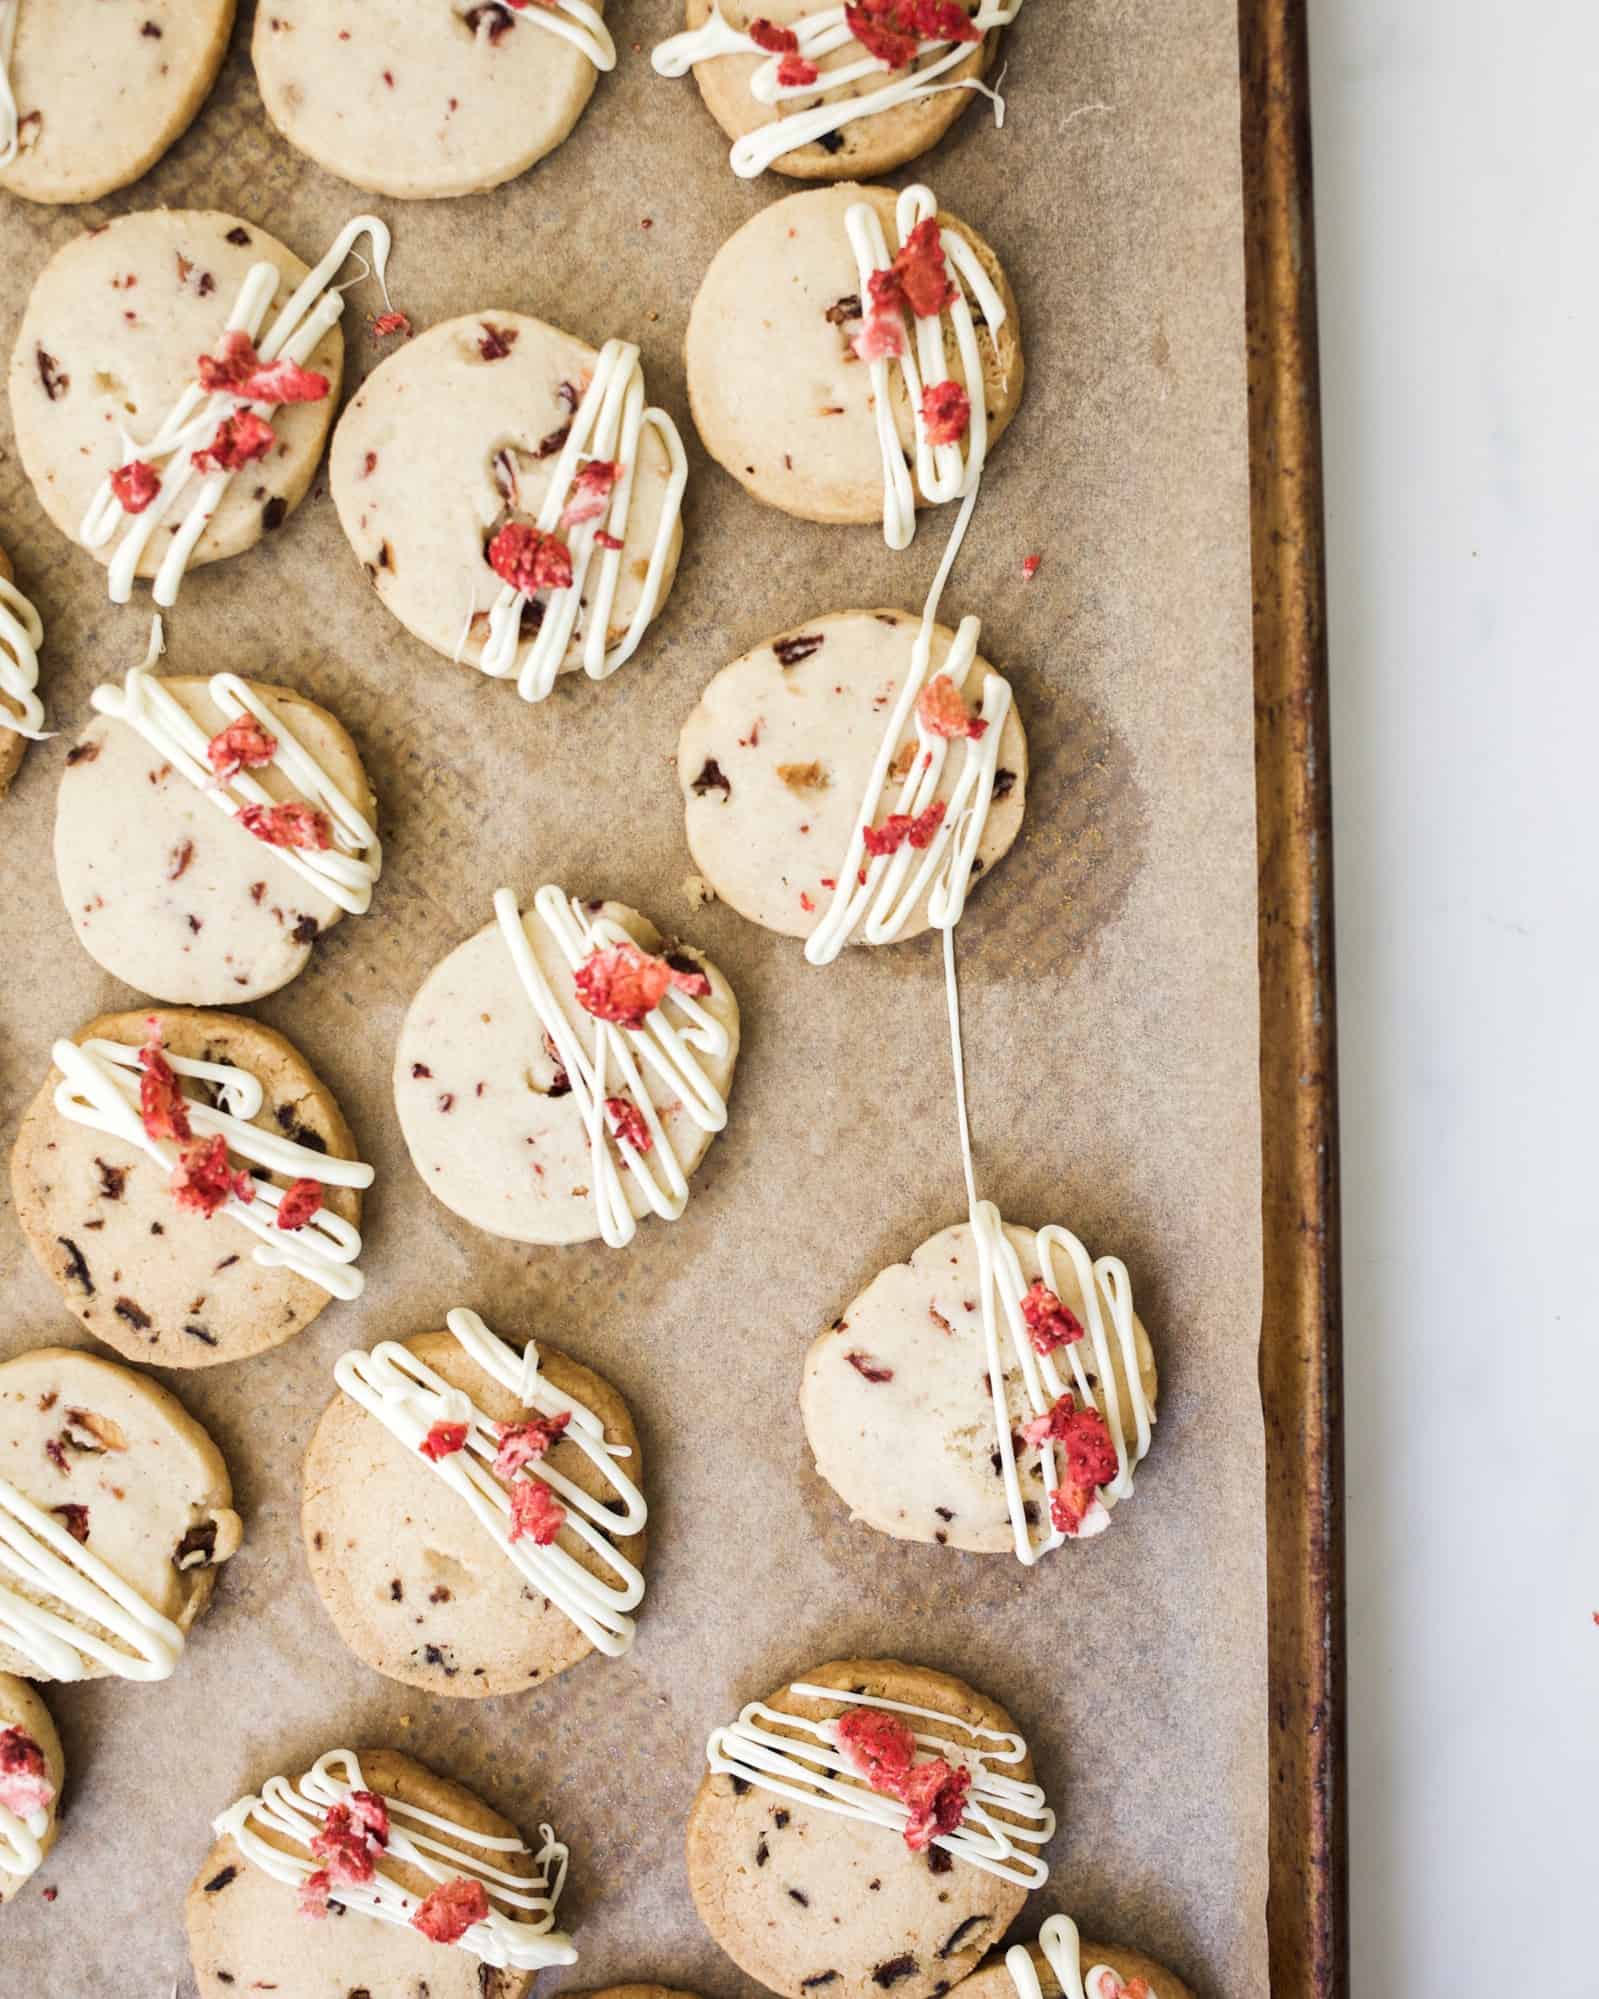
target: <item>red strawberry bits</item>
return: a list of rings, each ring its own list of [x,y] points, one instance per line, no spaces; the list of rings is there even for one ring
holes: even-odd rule
[[[797,34],[791,29],[777,26],[766,18],[758,18],[749,25],[748,33],[750,38],[760,49],[771,54],[786,55],[798,53],[799,45]]]
[[[596,1019],[637,1031],[673,987],[696,999],[710,995],[710,983],[703,973],[680,971],[632,943],[618,943],[595,950],[574,973],[579,1004]]]
[[[1078,1409],[1074,1395],[1067,1392],[1047,1412],[1024,1425],[1021,1434],[1026,1443],[1040,1450],[1059,1443],[1064,1461],[1059,1483],[1051,1498],[1051,1522],[1060,1532],[1073,1537],[1079,1532],[1095,1499],[1097,1488],[1114,1480],[1119,1472],[1118,1454],[1104,1419],[1093,1406]]]
[[[418,1447],[421,1454],[432,1463],[465,1450],[469,1427],[464,1423],[436,1422],[430,1428]]]
[[[150,1019],[151,1039],[138,1051],[142,1072],[140,1080],[140,1110],[145,1132],[151,1139],[187,1141],[192,1135],[187,1103],[179,1087],[176,1076],[163,1052],[157,1023]]]
[[[560,517],[560,525],[569,527],[601,516],[606,510],[612,489],[621,475],[623,467],[617,462],[590,460],[579,471],[573,483],[572,494]]]
[[[570,1411],[562,1411],[552,1417],[537,1417],[500,1427],[497,1440],[499,1447],[492,1465],[493,1474],[503,1481],[510,1482],[522,1468],[545,1455],[561,1437],[570,1423]]]
[[[868,287],[873,312],[905,308],[921,319],[935,317],[961,296],[948,271],[938,218],[931,215],[916,225],[888,269],[871,272]]]
[[[938,674],[919,693],[916,706],[918,718],[927,733],[948,739],[965,736],[978,741],[987,732],[988,722],[972,714],[961,692],[948,674]]]
[[[914,849],[924,849],[930,844],[943,820],[947,809],[945,800],[936,800],[918,815],[891,814],[880,827],[863,828],[863,837],[867,853],[875,857],[894,854],[907,843]]]
[[[555,1498],[547,1486],[524,1478],[518,1478],[510,1484],[511,1524],[508,1537],[512,1542],[530,1536],[537,1546],[548,1546],[556,1540],[566,1519],[566,1510]]]
[[[1042,1355],[1084,1338],[1084,1326],[1053,1291],[1037,1278],[1021,1300],[1021,1313],[1035,1351]]]
[[[230,472],[268,456],[276,441],[272,427],[253,411],[245,408],[220,423],[209,444],[192,453],[192,463],[203,472]]]
[[[320,401],[329,394],[330,384],[326,376],[308,371],[285,357],[269,363],[262,361],[247,333],[235,330],[223,334],[219,353],[199,356],[197,363],[198,382],[209,392],[230,394],[244,401],[277,405]]]
[[[501,580],[523,595],[543,589],[555,590],[569,588],[573,580],[571,557],[566,545],[556,537],[526,523],[512,521],[501,528],[488,545],[487,560]]]
[[[952,379],[925,386],[922,399],[921,413],[928,440],[934,446],[958,443],[968,430],[970,421],[970,402],[966,390]]]
[[[287,801],[268,806],[253,804],[245,807],[236,816],[243,828],[268,845],[288,849],[326,851],[332,844],[331,823],[326,813],[300,801]]]
[[[296,1231],[304,1227],[322,1208],[325,1196],[325,1189],[320,1181],[307,1177],[294,1180],[280,1197],[275,1218],[275,1228],[286,1231]]]
[[[238,717],[211,738],[207,746],[207,759],[219,780],[229,778],[243,768],[258,768],[270,763],[278,753],[278,739],[267,731],[253,714],[247,713]]]
[[[124,511],[131,515],[141,514],[161,491],[161,481],[153,466],[146,462],[135,459],[116,468],[109,477],[112,491]]]
[[[620,1141],[625,1141],[641,1154],[649,1152],[654,1142],[642,1113],[636,1104],[621,1098],[609,1098],[603,1103],[607,1119],[614,1136]]]
[[[457,1876],[432,1890],[411,1917],[411,1926],[436,1943],[453,1945],[474,1925],[488,1919],[490,1907],[486,1891],[481,1882]]]
[[[902,1835],[912,1851],[926,1850],[937,1836],[951,1834],[961,1823],[971,1779],[970,1771],[939,1757],[915,1762],[916,1739],[910,1725],[898,1715],[879,1709],[864,1707],[849,1710],[834,1723],[834,1737],[851,1767],[877,1792],[904,1802],[909,1816]]]
[[[219,1132],[206,1139],[194,1141],[183,1149],[168,1184],[179,1208],[209,1218],[232,1196],[247,1204],[255,1198],[254,1182],[248,1172],[230,1167],[225,1138]]]
[[[14,1725],[0,1729],[0,1805],[25,1820],[48,1808],[57,1793],[48,1776],[46,1760],[38,1743],[24,1730]]]

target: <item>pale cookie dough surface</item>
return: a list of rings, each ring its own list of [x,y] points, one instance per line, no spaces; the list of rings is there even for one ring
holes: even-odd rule
[[[892,171],[934,145],[977,93],[952,89],[844,124],[828,143],[814,142],[779,156],[772,169],[793,178],[809,180],[869,178]],[[749,80],[765,58],[736,53],[696,65],[694,74],[706,105],[729,138],[735,140],[776,120],[780,108],[762,103],[751,94]],[[745,32],[760,17],[780,27],[790,27],[819,10],[818,0],[756,0],[723,0],[719,11],[731,27]],[[785,100],[784,111],[789,115],[824,102],[832,106],[877,90],[892,82],[898,73],[880,69],[833,94],[813,93]],[[959,63],[941,73],[936,82],[946,84],[987,74],[1000,35],[992,31]],[[827,71],[861,62],[866,52],[853,40],[817,63],[824,82]],[[702,26],[712,12],[712,0],[687,0],[684,19],[689,30]]]
[[[323,1413],[305,1460],[302,1526],[312,1578],[342,1638],[359,1659],[387,1676],[437,1695],[476,1697],[523,1691],[564,1671],[592,1652],[590,1641],[558,1607],[532,1590],[460,1497],[417,1450],[409,1448],[354,1400],[340,1392]],[[629,1448],[619,1466],[636,1485],[644,1483],[639,1441],[625,1404],[609,1382],[540,1341],[539,1370],[554,1389],[585,1404],[601,1418],[607,1441]],[[408,1349],[497,1423],[525,1420],[528,1415],[511,1392],[480,1369],[449,1332],[433,1332],[407,1341]],[[541,1461],[598,1498],[611,1492],[608,1483],[579,1446],[562,1440]],[[606,1584],[616,1579],[570,1528],[557,1545]],[[614,1537],[620,1555],[640,1566],[646,1535]]]
[[[496,309],[444,322],[395,351],[364,383],[338,425],[330,460],[330,486],[344,531],[383,602],[408,630],[436,651],[476,667],[488,636],[488,615],[504,585],[485,557],[488,544],[509,519],[535,522],[572,418],[598,357],[586,344],[530,316]],[[637,472],[607,643],[621,639],[635,613],[664,508],[671,468],[666,449],[652,427],[641,432]],[[662,604],[670,592],[681,542],[681,527],[674,532],[661,592]],[[523,609],[523,644],[532,642],[543,592]],[[561,670],[579,668],[584,624],[581,618]]]
[[[562,38],[482,0],[366,0],[354,10],[343,0],[275,0],[257,13],[251,52],[265,110],[286,139],[335,175],[360,187],[399,198],[455,196],[492,188],[520,174],[559,145],[576,123],[594,88],[597,72],[585,54]]]
[[[550,1246],[599,1238],[588,1139],[574,1093],[567,1089],[497,924],[491,924],[447,956],[428,976],[406,1014],[395,1055],[394,1086],[400,1122],[413,1161],[427,1188],[453,1212],[493,1235]],[[646,952],[670,956],[681,968],[704,973],[713,990],[700,1004],[728,1031],[726,1055],[699,1057],[714,1088],[726,1097],[740,1041],[738,1005],[724,976],[695,946],[665,943],[649,921],[624,905],[608,902],[586,906],[622,925]],[[579,1005],[573,976],[552,935],[529,901],[523,908],[523,926],[534,954],[579,1039],[592,1053],[598,1023]],[[711,1141],[652,1068],[641,1064],[641,1073],[686,1175],[694,1173]],[[649,1212],[631,1172],[620,1172],[634,1214]]]
[[[1025,1889],[933,1848],[913,1853],[897,1830],[806,1806],[755,1786],[738,1793],[729,1774],[706,1775],[688,1817],[687,1854],[690,1890],[702,1920],[719,1946],[759,1983],[788,1999],[879,1999],[886,1988],[902,1999],[933,1999],[966,1976],[1016,1917],[1027,1898]],[[793,1681],[832,1686],[938,1710],[975,1726],[1010,1731],[1016,1726],[999,1705],[951,1676],[894,1660],[849,1660],[794,1674]],[[839,1706],[793,1695],[786,1684],[764,1700],[778,1710],[820,1718],[844,1711]],[[1005,1768],[1019,1782],[1033,1780],[1031,1757]]]
[[[159,1612],[187,1632],[212,1599],[217,1565],[236,1551],[242,1534],[226,1465],[208,1434],[171,1394],[146,1377],[78,1349],[41,1348],[0,1365],[0,1476],[42,1510],[83,1507],[83,1545]],[[8,1573],[4,1585],[84,1630],[122,1645],[83,1614]],[[34,1679],[52,1678],[0,1639],[0,1669]],[[107,1669],[87,1659],[83,1677],[104,1677]]]
[[[25,756],[29,740],[8,728],[0,727],[0,798],[4,797]],[[15,582],[15,571],[6,549],[0,544],[0,581]],[[20,707],[0,690],[0,710],[16,715],[21,713]]]
[[[1149,1999],[1196,1999],[1190,1988],[1163,1967],[1141,1953],[1119,1945],[1109,1945],[1082,1938],[1080,1946],[1080,1963],[1084,1976],[1095,1967],[1106,1966],[1124,1985],[1143,1977],[1149,1988]],[[962,1986],[967,1999],[1017,1999],[1016,1985],[1000,1954],[984,1963]],[[1043,1999],[1062,1999],[1062,1988],[1040,1947],[1034,1942],[1027,1947],[1039,1979]],[[1085,1999],[1101,1999],[1100,1993],[1090,1985]]]
[[[241,1004],[282,988],[305,967],[317,937],[346,913],[285,863],[284,855],[223,813],[129,724],[97,715],[65,759],[55,826],[55,861],[63,900],[77,937],[96,962],[126,983],[161,1000],[193,1005]],[[286,688],[254,681],[247,683],[369,822],[376,818],[375,800],[354,744],[333,715]],[[159,682],[210,737],[228,724],[205,679],[176,677]],[[302,797],[275,764],[250,772],[275,799]]]
[[[137,179],[148,170],[187,128],[211,89],[228,45],[235,13],[234,0],[94,0],[21,0],[9,73],[20,122],[18,156],[0,171],[0,189],[44,203],[85,203]]]
[[[1013,1553],[1014,1541],[998,1459],[981,1315],[978,1255],[970,1227],[964,1223],[941,1231],[920,1246],[909,1260],[883,1271],[812,1344],[805,1361],[800,1409],[818,1472],[848,1505],[854,1518],[889,1535],[977,1552]],[[1019,1479],[1043,1521],[1049,1512],[1039,1450],[1023,1445],[1016,1454]],[[1000,1328],[1013,1433],[1031,1413],[1008,1337]],[[1084,1322],[1084,1304],[1071,1263],[1062,1255],[1053,1263],[1061,1301]],[[1006,1226],[1027,1284],[1041,1275],[1031,1230]],[[1156,1368],[1145,1330],[1134,1320],[1141,1381],[1152,1410],[1156,1395]],[[1117,1342],[1110,1340],[1125,1435],[1130,1445],[1136,1435]],[[889,1380],[873,1380],[865,1369],[891,1372]]]
[[[723,245],[708,269],[692,307],[685,344],[688,390],[694,418],[707,451],[757,498],[794,516],[829,523],[881,522],[884,486],[870,367],[853,354],[849,341],[860,332],[860,276],[844,222],[849,206],[865,199],[878,209],[891,254],[896,241],[893,190],[848,184],[793,194],[760,210]],[[990,446],[1002,435],[1021,398],[1023,366],[1014,298],[992,250],[958,219],[940,210],[939,223],[970,241],[1008,311],[998,335],[977,327]],[[909,454],[915,432],[901,370],[889,370],[898,435]],[[949,373],[958,382],[964,377],[947,316],[944,323]]]
[[[121,431],[141,442],[154,437],[197,374],[198,356],[216,351],[242,282],[253,264],[270,261],[283,275],[263,330],[308,272],[300,259],[253,223],[213,211],[152,210],[121,217],[64,245],[39,276],[27,304],[10,365],[10,397],[18,451],[41,504],[61,531],[77,543],[85,514],[103,479],[122,461]],[[189,560],[189,569],[248,550],[292,511],[310,485],[338,400],[343,364],[343,333],[334,325],[304,363],[330,380],[329,396],[317,402],[278,407],[269,414],[277,448],[234,474]],[[152,577],[201,482],[195,478],[141,555],[138,575]],[[91,554],[108,564],[121,531]]]
[[[135,1361],[170,1367],[207,1366],[264,1351],[302,1331],[330,1300],[327,1291],[285,1267],[254,1262],[255,1235],[221,1213],[208,1218],[179,1208],[157,1163],[140,1149],[60,1115],[52,1098],[60,1075],[53,1068],[20,1123],[12,1158],[12,1185],[19,1221],[36,1257],[54,1279],[68,1308],[100,1339]],[[228,1063],[254,1074],[265,1096],[255,1124],[312,1149],[350,1160],[357,1156],[354,1140],[334,1099],[293,1045],[270,1028],[244,1017],[209,1011],[156,1010],[169,1054]],[[136,1047],[147,1041],[149,1009],[100,1017],[79,1030],[73,1039],[104,1038]],[[358,1190],[328,1187],[324,1205],[358,1225],[361,1202]],[[180,1078],[186,1095],[203,1086]]]
[[[60,1801],[65,1778],[65,1762],[60,1740],[52,1719],[41,1697],[26,1681],[7,1672],[0,1672],[0,1732],[14,1727],[30,1738],[40,1751],[46,1764],[46,1775],[56,1794],[46,1808],[47,1823],[43,1831],[34,1831],[40,1850],[40,1860],[47,1857],[57,1838]],[[7,1856],[5,1835],[0,1831],[0,1905],[16,1896],[37,1869],[26,1872],[14,1871],[6,1864]],[[19,1856],[12,1854],[13,1865]]]
[[[272,1988],[291,1999],[351,1999],[359,1991],[375,1999],[527,1999],[536,1974],[490,1967],[464,1948],[436,1944],[411,1927],[350,1912],[318,1921],[298,1914],[295,1889],[246,1862],[230,1835],[214,1843],[187,1894],[185,1912],[190,1954],[201,1999],[240,1999],[240,1995]],[[528,1837],[466,1789],[394,1750],[364,1749],[356,1751],[366,1787],[495,1838]],[[385,1857],[378,1868],[410,1893],[424,1897],[436,1883],[414,1868]],[[507,1854],[494,1859],[505,1871],[531,1877],[536,1871],[531,1856]],[[303,1855],[256,1824],[252,1831]],[[218,1812],[234,1801],[216,1800]]]
[[[688,842],[697,866],[721,898],[747,918],[782,934],[806,938],[824,917],[860,815],[861,805],[889,713],[909,672],[920,620],[904,612],[860,610],[827,614],[764,643],[717,673],[681,730],[677,758]],[[1022,827],[1028,748],[1014,704],[1002,721],[995,796],[978,846],[975,881],[1008,851]],[[879,814],[890,812],[917,746],[914,720],[907,723]],[[955,743],[942,771],[937,796],[948,800],[971,750]],[[937,675],[955,634],[937,626],[927,679]],[[966,682],[969,707],[979,705],[982,673],[993,670],[980,656]],[[909,938],[927,929],[925,894],[900,933]]]

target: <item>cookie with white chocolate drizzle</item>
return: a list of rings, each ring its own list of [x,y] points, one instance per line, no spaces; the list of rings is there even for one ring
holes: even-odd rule
[[[0,797],[4,796],[22,761],[29,741],[46,736],[44,708],[38,694],[39,650],[44,640],[43,624],[36,607],[16,584],[14,568],[4,547],[0,545]]]
[[[331,1094],[288,1040],[255,1020],[221,1012],[163,1009],[100,1017],[52,1048],[52,1072],[22,1119],[12,1156],[12,1183],[19,1221],[36,1256],[75,1315],[99,1338],[133,1359],[176,1367],[207,1366],[277,1346],[311,1322],[332,1296],[350,1301],[361,1293],[361,1192],[373,1179]]]
[[[1067,1915],[1054,1915],[1042,1923],[1036,1943],[1016,1945],[986,1961],[964,1984],[970,1999],[1194,1999],[1192,1989],[1159,1964],[1135,1949],[1089,1941],[1080,1936],[1077,1924]]]
[[[56,1841],[58,1804],[65,1776],[64,1754],[52,1719],[40,1695],[24,1680],[10,1673],[0,1673],[0,1905],[13,1898],[35,1873]]]
[[[72,1681],[111,1676],[146,1682],[168,1678],[177,1667],[187,1634],[211,1599],[218,1566],[236,1552],[242,1536],[226,1466],[208,1434],[171,1394],[146,1377],[82,1351],[42,1347],[0,1365],[0,1669],[35,1679]]]

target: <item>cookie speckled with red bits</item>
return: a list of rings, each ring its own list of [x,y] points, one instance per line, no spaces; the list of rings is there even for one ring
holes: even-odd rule
[[[8,1672],[0,1672],[0,1905],[13,1898],[33,1876],[56,1842],[59,1801],[65,1778],[65,1762],[58,1734],[43,1700],[26,1681]]]
[[[336,0],[275,0],[257,13],[251,50],[266,113],[290,143],[334,174],[359,187],[400,198],[450,197],[490,189],[520,174],[559,145],[576,123],[594,89],[597,71],[590,49],[532,21],[526,0],[363,0],[353,7]],[[580,35],[614,62],[608,34],[584,29]]]
[[[892,708],[909,674],[920,621],[901,611],[882,609],[825,613],[755,648],[717,673],[682,726],[677,766],[688,842],[699,870],[721,898],[750,920],[785,935],[807,938],[832,900]],[[1025,808],[1028,763],[1024,729],[1012,703],[1002,720],[991,804],[979,839],[974,874],[979,881],[1008,851],[1020,832]],[[935,734],[964,734],[978,723],[964,694],[940,668],[955,635],[938,625],[920,706],[932,715]],[[920,752],[915,722],[909,720],[889,767],[887,793],[892,798]],[[959,755],[949,758],[939,780],[939,798],[947,803],[961,774]],[[917,935],[928,926],[925,892],[898,936]],[[992,669],[979,657],[967,679],[974,689]]]
[[[42,203],[86,203],[140,178],[183,133],[211,90],[229,42],[236,0],[99,0],[88,10],[76,0],[19,0],[7,72],[15,108],[15,128],[0,112],[0,189]]]

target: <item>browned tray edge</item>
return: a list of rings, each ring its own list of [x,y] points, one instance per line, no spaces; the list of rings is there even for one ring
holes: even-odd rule
[[[1336,1070],[1326,631],[1307,37],[1303,0],[1240,0],[1259,845],[1264,1282],[1260,1375],[1266,1425],[1270,1826],[1268,1909],[1270,1988],[1274,1999],[1340,1999],[1348,1992],[1345,1737],[1343,1500]]]

